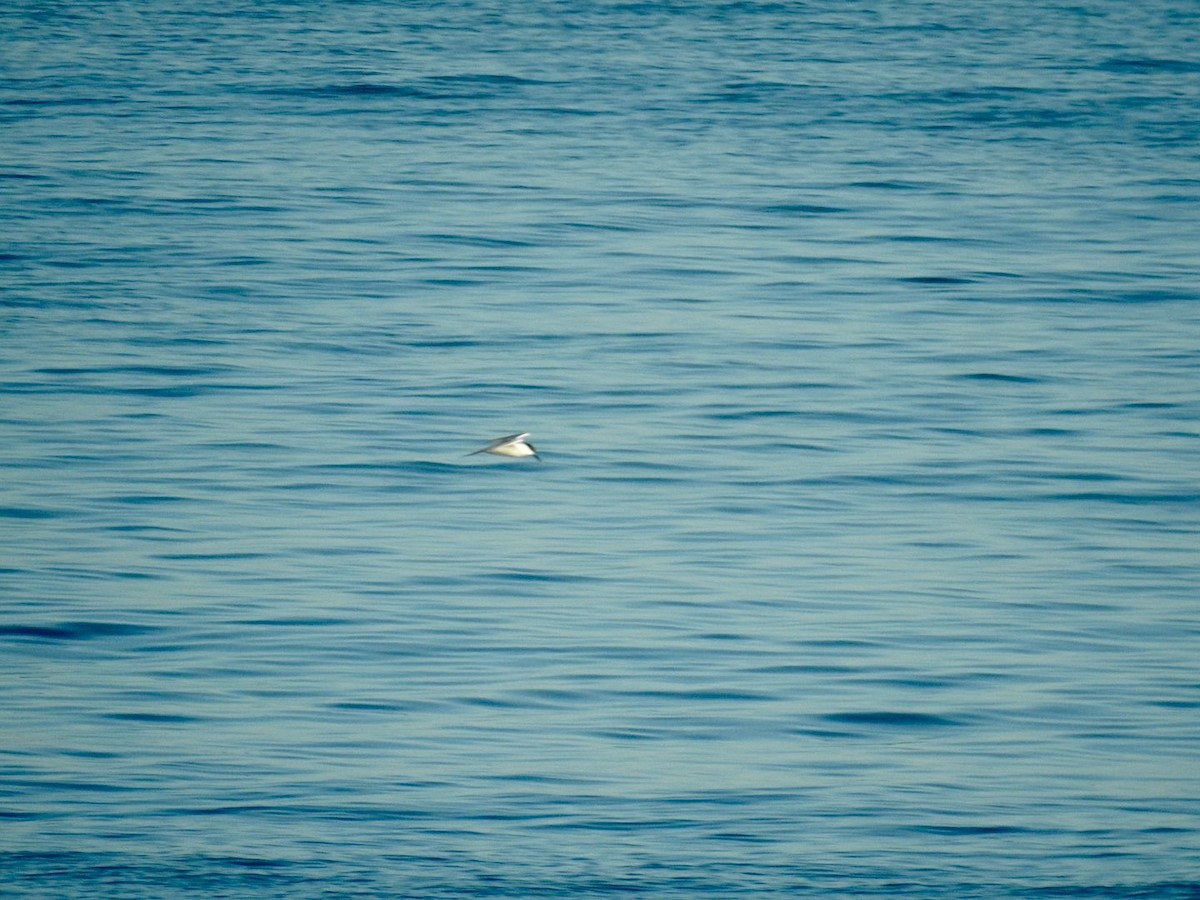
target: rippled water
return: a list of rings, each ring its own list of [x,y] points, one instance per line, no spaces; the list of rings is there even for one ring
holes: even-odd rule
[[[1189,4],[1004,5],[825,3],[296,3],[277,6],[9,3],[1,13],[0,294],[0,892],[16,896],[651,896],[1190,897],[1200,896],[1200,408],[1199,11]],[[498,435],[529,430],[545,462],[465,455]]]

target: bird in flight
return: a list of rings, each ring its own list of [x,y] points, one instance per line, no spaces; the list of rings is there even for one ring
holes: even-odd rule
[[[533,456],[540,462],[540,457],[532,444],[526,440],[532,434],[527,432],[499,438],[493,441],[489,445],[466,455],[470,456],[485,453],[516,458]]]

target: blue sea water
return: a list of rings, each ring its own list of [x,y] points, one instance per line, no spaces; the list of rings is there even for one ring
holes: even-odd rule
[[[0,894],[18,897],[1200,897],[1200,7],[1190,2],[643,2],[47,3],[11,0],[0,15]],[[531,431],[544,462],[464,455],[515,431]]]

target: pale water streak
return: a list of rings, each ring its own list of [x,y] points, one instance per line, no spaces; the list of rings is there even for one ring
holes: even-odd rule
[[[0,547],[0,892],[16,896],[650,896],[1195,897],[1200,889],[1200,576],[1200,312],[1197,289],[1200,97],[1197,11],[1170,3],[966,7],[947,3],[312,4],[280,6],[8,4],[0,14],[0,272]],[[463,457],[497,435],[532,431],[543,463]]]

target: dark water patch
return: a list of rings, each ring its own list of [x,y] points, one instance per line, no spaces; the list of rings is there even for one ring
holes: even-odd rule
[[[849,182],[847,187],[856,188],[864,188],[874,190],[897,191],[910,191],[925,190],[929,188],[928,184],[912,181],[890,180],[865,180]]]
[[[720,842],[728,842],[753,845],[759,844],[764,845],[774,843],[774,839],[758,833],[720,831],[705,835],[705,840]]]
[[[7,384],[6,388],[9,392],[34,394],[65,393],[88,396],[137,397],[168,399],[193,399],[214,394],[237,392],[268,391],[278,389],[273,385],[218,383],[188,384],[160,386],[113,385],[83,383],[65,383],[50,381],[21,384]]]
[[[156,554],[153,558],[157,559],[175,561],[233,561],[261,559],[269,555],[260,552],[242,551],[229,551],[218,553],[172,553]]]
[[[206,450],[219,451],[263,451],[274,453],[286,451],[292,449],[283,444],[254,440],[235,441],[216,440],[197,442],[195,446]]]
[[[948,286],[969,284],[974,283],[975,279],[963,276],[944,276],[930,275],[928,276],[916,276],[902,277],[898,279],[900,282],[935,286],[939,285]]]
[[[64,510],[55,510],[35,507],[13,506],[2,506],[0,510],[0,518],[5,518],[25,520],[34,520],[58,518],[71,514]]]
[[[829,638],[827,639],[817,639],[794,641],[795,645],[803,647],[840,650],[845,649],[875,649],[884,646],[877,641],[845,638]]]
[[[743,634],[724,632],[712,632],[700,634],[696,636],[698,640],[722,642],[733,642],[745,640],[747,636]]]
[[[115,94],[107,97],[92,95],[24,97],[12,97],[3,101],[3,105],[20,108],[25,107],[44,108],[95,107],[107,110],[113,110],[125,97]]]
[[[431,287],[450,288],[467,288],[484,287],[488,282],[483,278],[470,278],[452,275],[431,275],[420,279],[421,283]]]
[[[1014,280],[1023,279],[1028,277],[1027,273],[1010,271],[988,270],[985,270],[974,273],[972,277],[974,281],[985,280]]]
[[[397,473],[410,472],[431,475],[447,475],[453,473],[460,473],[468,469],[477,469],[481,468],[478,464],[466,461],[448,462],[416,459],[399,461],[394,463],[380,464],[358,467],[365,471],[384,473],[392,472]],[[405,484],[389,485],[388,490],[404,493],[411,491],[413,486]]]
[[[292,90],[284,93],[302,96],[325,97],[370,97],[393,98],[434,98],[438,94],[413,85],[401,85],[372,82],[333,83],[322,87]]]
[[[1167,709],[1182,709],[1187,710],[1200,708],[1200,701],[1164,700],[1158,701],[1149,701],[1149,705]]]
[[[1179,408],[1180,404],[1171,402],[1153,401],[1134,401],[1122,404],[1118,408],[1127,409],[1135,409],[1139,410],[1143,409],[1156,410],[1174,410]]]
[[[997,382],[1021,384],[1036,384],[1041,383],[1045,380],[1038,377],[989,372],[975,372],[952,376],[956,379],[983,382]]]
[[[860,677],[861,683],[876,684],[892,687],[914,688],[920,690],[932,690],[941,689],[951,686],[956,682],[943,679],[908,677],[897,677],[893,675],[883,675],[878,677]]]
[[[464,271],[489,275],[506,274],[528,275],[532,273],[539,273],[547,271],[544,267],[524,264],[495,264],[477,264],[463,267]],[[553,337],[561,337],[561,335],[542,335],[543,339]]]
[[[522,772],[491,776],[488,776],[488,780],[503,782],[507,784],[519,784],[565,786],[571,786],[591,784],[593,779],[585,777],[564,777],[532,772]]]
[[[1168,73],[1173,74],[1193,74],[1200,73],[1200,60],[1172,59],[1148,57],[1115,57],[1104,61],[1097,66],[1099,70],[1119,73],[1138,74]]]
[[[138,790],[136,786],[92,781],[84,781],[67,778],[32,778],[28,779],[14,778],[8,779],[9,783],[25,786],[41,791],[72,793],[125,794]]]
[[[790,82],[762,80],[738,80],[725,83],[718,89],[705,94],[696,99],[700,102],[708,102],[741,104],[754,103],[782,96],[793,97],[797,100],[803,99],[805,86]]]
[[[421,85],[434,90],[443,96],[479,98],[493,96],[523,88],[551,85],[555,82],[497,73],[464,72],[464,73],[431,76],[420,81]]]
[[[888,711],[865,711],[828,714],[822,717],[826,721],[843,724],[864,725],[900,728],[927,728],[956,726],[962,724],[955,720],[936,715],[920,713]]]
[[[575,705],[587,698],[594,696],[590,691],[584,691],[557,689],[535,689],[520,692],[522,696],[526,696],[534,700],[548,705],[563,706]]]
[[[741,273],[740,267],[717,268],[704,266],[664,265],[646,265],[637,267],[636,273],[638,277],[668,280],[678,279],[684,281],[712,279],[735,276]],[[709,302],[706,298],[692,297],[673,298],[675,302],[701,304]]]
[[[1042,495],[1041,500],[1076,502],[1097,502],[1131,506],[1192,505],[1200,501],[1200,492],[1159,492],[1153,491],[1131,492],[1086,492],[1080,491]]]
[[[745,691],[721,690],[641,690],[637,691],[620,692],[622,696],[627,696],[645,699],[680,701],[721,702],[766,702],[779,698],[768,694]]]
[[[84,749],[64,749],[62,752],[64,756],[85,759],[89,759],[112,760],[121,758],[123,754],[119,752],[90,750]]]
[[[982,297],[978,300],[1000,304],[1017,303],[1023,305],[1034,304],[1050,306],[1076,306],[1092,304],[1102,307],[1112,305],[1153,305],[1177,303],[1194,303],[1198,295],[1194,288],[1168,289],[1164,288],[1137,290],[1128,289],[1079,287],[1073,290],[1039,293],[1036,297],[1025,294],[1017,296]]]
[[[629,485],[664,486],[693,481],[688,477],[648,476],[618,475],[611,476],[589,476],[588,481],[599,483],[616,483]]]
[[[404,346],[416,349],[456,349],[482,346],[483,342],[477,339],[463,338],[447,338],[441,339],[408,340],[404,342]]]
[[[594,576],[574,574],[539,572],[528,570],[500,570],[484,574],[478,577],[491,581],[498,581],[522,583],[537,583],[560,584],[587,583],[595,582],[601,580]]]
[[[179,197],[160,198],[155,201],[154,211],[170,215],[178,215],[182,213],[197,212],[207,215],[222,212],[244,214],[277,214],[289,212],[289,208],[270,204],[247,202],[234,196],[218,195],[195,195]],[[238,296],[243,296],[245,292],[239,292]]]
[[[909,827],[909,830],[919,833],[950,837],[963,836],[997,835],[1027,833],[1033,829],[1017,826],[995,825],[965,825],[961,826],[949,825],[916,825]]]
[[[509,699],[494,697],[467,696],[455,698],[457,703],[468,706],[490,709],[536,709],[543,705],[525,700]]]
[[[802,674],[814,674],[818,675],[827,674],[833,675],[854,674],[860,674],[864,671],[861,667],[830,664],[780,664],[768,666],[757,667],[749,671],[771,675]]]
[[[308,617],[293,616],[267,619],[260,618],[235,620],[233,624],[240,626],[304,628],[344,627],[350,625],[363,625],[364,621],[360,619],[349,619],[342,617],[328,617],[314,616]]]
[[[234,367],[220,366],[188,366],[163,364],[159,365],[78,366],[58,366],[37,368],[31,371],[40,374],[63,376],[90,375],[128,374],[176,378],[203,377],[234,371]]]
[[[812,216],[842,214],[848,211],[846,207],[807,203],[783,203],[781,204],[773,204],[760,207],[760,211],[769,214],[789,216]]]
[[[143,712],[119,712],[103,714],[102,718],[118,721],[134,722],[144,724],[190,724],[203,721],[203,717],[176,714]]]
[[[803,726],[790,729],[789,733],[822,740],[846,740],[855,739],[861,736],[860,731],[836,730],[825,728]]]
[[[705,412],[702,418],[713,421],[745,421],[787,419],[811,419],[813,415],[812,411],[799,409],[746,409],[737,411],[721,412]],[[703,435],[699,438],[723,442],[727,438],[722,435]]]
[[[63,623],[56,625],[0,625],[0,636],[33,641],[83,641],[114,637],[133,636],[151,633],[161,630],[156,626],[138,625],[127,623],[81,621]]]
[[[120,494],[107,498],[111,502],[131,506],[150,506],[171,504],[185,502],[190,498],[179,495],[157,494]]]
[[[960,236],[933,234],[890,234],[880,239],[890,243],[913,244],[962,244],[971,242]]]
[[[643,727],[628,727],[619,729],[598,729],[588,733],[605,741],[637,742],[659,740],[670,736],[666,730]]]
[[[104,574],[111,578],[132,581],[147,580],[145,581],[161,580],[168,577],[162,573],[141,571],[137,570],[110,570]]]
[[[529,241],[508,238],[494,237],[474,234],[439,233],[435,232],[417,235],[415,239],[442,244],[480,249],[505,250],[510,250],[530,247],[535,245]],[[469,284],[478,283],[468,279],[460,279]],[[438,279],[425,279],[424,280],[437,283]]]
[[[644,227],[613,222],[595,221],[568,221],[560,224],[557,228],[587,232],[616,233],[633,233],[645,231]]]
[[[238,868],[257,870],[281,870],[291,868],[296,864],[290,860],[243,857],[221,857],[214,859],[214,862]]]
[[[405,713],[420,709],[432,709],[436,704],[417,701],[396,701],[392,702],[378,701],[340,701],[332,703],[325,704],[325,708],[355,712],[380,713]]]
[[[238,268],[264,266],[270,265],[274,261],[267,258],[242,254],[243,255],[232,255],[215,260],[214,264],[220,267],[234,267]]]
[[[188,857],[50,851],[46,852],[0,854],[0,861],[11,876],[0,881],[23,897],[95,897],[118,898],[180,897],[199,893],[205,896],[282,898],[310,894],[314,885],[324,884],[329,877],[326,867],[317,862],[231,856]],[[344,872],[343,887],[354,884],[360,878]]]
[[[1099,472],[1071,472],[1050,471],[1031,473],[1025,476],[1036,480],[1094,482],[1115,482],[1125,480],[1125,476],[1111,473]]]
[[[1096,299],[1108,299],[1110,302],[1132,304],[1187,303],[1193,303],[1200,298],[1200,290],[1188,287],[1175,290],[1165,288],[1137,290],[1127,290],[1115,292],[1109,297]]]
[[[1054,427],[1036,427],[1025,429],[1019,433],[1033,437],[1067,437],[1080,435],[1080,432],[1076,429],[1070,429]]]

